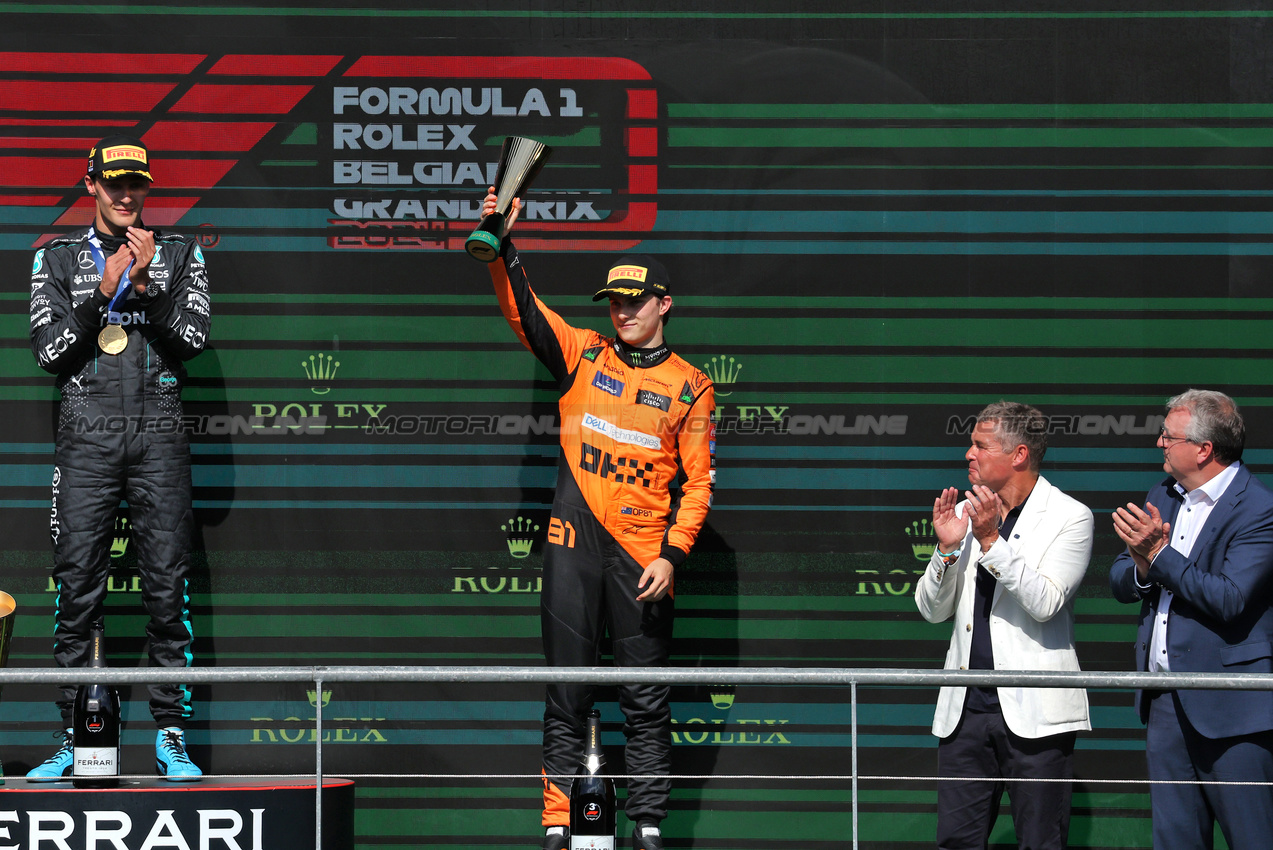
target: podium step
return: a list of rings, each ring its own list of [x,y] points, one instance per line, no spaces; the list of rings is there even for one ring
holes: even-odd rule
[[[313,778],[245,777],[205,777],[197,782],[171,782],[158,777],[120,777],[118,788],[75,788],[69,778],[55,782],[29,782],[23,777],[6,776],[0,788],[0,850],[7,846],[31,850],[83,846],[140,848],[144,846],[185,847],[236,847],[242,850],[315,850],[315,782]],[[353,850],[354,782],[348,779],[324,778],[322,796],[322,850]]]

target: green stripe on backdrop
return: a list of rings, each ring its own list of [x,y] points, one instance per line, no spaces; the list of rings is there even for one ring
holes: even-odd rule
[[[772,390],[756,391],[734,390],[727,400],[731,404],[797,404],[985,406],[988,397],[999,393],[996,383],[984,383],[982,389],[965,392],[899,390],[891,387],[853,392],[782,392],[779,399]],[[365,403],[370,396],[376,404],[392,402],[441,403],[454,402],[526,405],[531,404],[555,404],[559,394],[548,390],[512,389],[369,388],[335,389],[324,397],[329,402]],[[1174,390],[1135,392],[1116,384],[1109,393],[1090,392],[1079,394],[1066,387],[1032,384],[1030,400],[1037,405],[1108,406],[1148,405],[1157,409]],[[187,403],[231,403],[253,406],[266,400],[280,412],[284,405],[313,403],[316,396],[300,393],[293,384],[242,389],[186,387],[182,396]],[[56,391],[49,385],[0,387],[0,401],[48,402],[57,400]],[[1263,407],[1273,405],[1273,397],[1238,396],[1237,400],[1243,407]],[[331,433],[367,431],[365,424],[343,425],[329,422],[327,428]],[[1222,379],[1212,376],[1204,382],[1213,385]],[[1162,386],[1178,388],[1182,382],[1173,382]],[[718,407],[726,400],[718,396]]]
[[[1234,19],[1271,17],[1273,13],[1265,10],[1220,10],[1210,9],[1176,10],[1015,11],[949,11],[823,12],[787,11],[651,11],[633,10],[613,11],[497,10],[462,7],[446,9],[403,9],[392,6],[343,7],[327,8],[273,6],[243,6],[203,7],[184,4],[146,4],[142,5],[2,3],[0,12],[80,15],[87,13],[232,17],[426,18],[560,20],[611,20],[696,21],[749,20],[780,23],[810,21],[961,20],[1117,20]]]
[[[1200,320],[1195,317],[1147,318],[1132,323],[1125,318],[1052,318],[1047,311],[1009,321],[999,317],[961,316],[959,335],[947,334],[952,318],[937,311],[924,316],[856,317],[831,309],[825,318],[769,316],[727,317],[677,316],[676,343],[683,347],[716,343],[791,349],[850,346],[856,348],[923,349],[927,357],[946,348],[963,348],[973,339],[980,349],[1051,347],[1076,350],[1151,349],[1165,346],[1165,341],[1188,338],[1193,349],[1247,351],[1273,348],[1273,335],[1268,333],[1270,317]],[[452,344],[465,346],[465,351],[396,351],[388,363],[373,355],[368,363],[359,363],[360,350],[327,352],[341,361],[338,378],[433,376],[422,368],[441,357],[463,366],[462,377],[476,381],[497,376],[489,369],[492,359],[499,361],[494,370],[516,368],[508,377],[522,378],[535,361],[517,342],[502,319],[491,317],[438,316],[250,316],[230,314],[216,316],[216,343],[223,369],[232,363],[243,377],[297,376],[302,357],[283,350],[236,348],[235,343],[259,344],[262,339],[310,345],[336,339],[341,346],[401,343],[424,347]],[[0,377],[41,374],[30,352],[23,348],[0,351]],[[26,325],[21,316],[0,320],[0,333],[17,337],[15,325]],[[482,344],[514,350],[474,352],[470,348]],[[194,375],[205,361],[196,359],[187,368]],[[748,378],[754,380],[752,361],[748,359]]]
[[[492,624],[490,616],[476,619],[466,614],[431,613],[427,616],[377,614],[360,615],[325,612],[321,617],[299,617],[294,614],[273,615],[260,612],[236,614],[214,612],[199,614],[199,633],[222,638],[340,637],[416,639],[479,638],[489,635]],[[930,624],[917,620],[767,618],[754,616],[748,619],[721,621],[686,616],[677,625],[679,640],[713,639],[724,637],[736,640],[757,641],[790,640],[827,641],[945,640],[950,625]],[[525,611],[512,611],[499,619],[499,632],[502,638],[538,639],[540,623],[534,610],[537,600],[532,596]],[[1135,638],[1130,610],[1127,624],[1078,624],[1076,636],[1080,643],[1129,643]],[[147,621],[144,615],[112,610],[111,621],[128,634],[143,634]]]
[[[969,128],[890,127],[886,128],[730,127],[673,127],[668,127],[667,138],[669,147],[752,148],[841,148],[845,147],[987,149],[1016,148],[1142,148],[1242,147],[1261,148],[1273,146],[1273,128],[1200,127],[1196,128],[1023,127]]]
[[[829,310],[913,313],[955,309],[971,314],[1000,314],[1014,319],[1019,310],[1125,314],[1129,311],[1146,314],[1131,318],[1147,318],[1161,312],[1183,312],[1193,315],[1219,311],[1240,310],[1244,312],[1273,311],[1273,298],[1247,297],[1160,298],[1027,296],[984,297],[980,296],[919,296],[908,297],[836,295],[816,296],[778,296],[756,295],[745,298],[690,295],[680,296],[692,307],[726,308],[743,312],[767,312],[775,308],[798,310]],[[223,308],[215,313],[219,320],[226,305],[295,306],[304,309],[319,305],[354,305],[369,309],[379,306],[472,306],[477,311],[490,311],[489,318],[502,322],[494,296],[483,288],[482,294],[470,295],[440,294],[397,295],[376,293],[342,294],[323,293],[297,294],[278,292],[252,293],[215,293],[215,303]],[[601,321],[603,307],[582,296],[553,296],[549,306],[568,317],[580,316]],[[28,319],[22,315],[0,315],[0,323],[12,321],[15,325],[0,324],[0,338],[11,334],[26,340]],[[27,292],[0,292],[0,301],[29,302]],[[506,332],[507,341],[512,341],[511,332]]]
[[[1051,103],[958,104],[890,103],[674,103],[667,104],[668,117],[674,119],[787,120],[990,120],[994,121],[1015,120],[1069,121],[1078,120],[1161,120],[1254,119],[1273,118],[1273,103],[1093,103],[1089,104]]]

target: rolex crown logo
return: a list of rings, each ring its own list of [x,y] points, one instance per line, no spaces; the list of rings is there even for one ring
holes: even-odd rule
[[[733,387],[743,366],[733,357],[726,357],[722,355],[712,357],[708,364],[704,364],[704,369],[715,385],[715,396],[720,397],[732,395]]]
[[[314,690],[307,690],[306,693],[310,706],[318,707],[320,696],[318,691]],[[321,705],[325,708],[331,700],[332,692],[329,688],[321,691]]]
[[[501,529],[507,533],[507,543],[509,554],[514,558],[523,559],[529,556],[534,542],[533,534],[541,528],[532,521],[519,516],[514,519],[510,518],[506,524],[501,525]]]
[[[340,365],[340,361],[335,361],[334,357],[320,352],[316,355],[310,355],[307,360],[303,360],[301,364],[306,374],[307,378],[315,384],[311,389],[313,393],[320,395],[328,393],[331,388],[325,384],[333,379]]]
[[[904,529],[910,539],[913,553],[917,560],[927,562],[932,556],[937,544],[935,531],[928,519],[914,520],[910,525]]]
[[[722,688],[718,691],[709,692],[709,697],[714,707],[720,710],[728,710],[734,705],[735,696],[733,692],[725,692]]]

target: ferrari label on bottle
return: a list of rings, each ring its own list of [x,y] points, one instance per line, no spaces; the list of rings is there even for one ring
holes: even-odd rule
[[[74,751],[74,776],[114,776],[118,774],[118,748],[104,747],[105,748],[75,746]]]

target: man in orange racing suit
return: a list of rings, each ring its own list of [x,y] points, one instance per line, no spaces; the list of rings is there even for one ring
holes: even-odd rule
[[[511,240],[504,238],[500,258],[488,265],[501,310],[519,339],[547,367],[559,386],[561,458],[545,556],[541,604],[541,632],[549,666],[597,666],[603,632],[608,629],[618,667],[663,666],[669,660],[673,619],[673,574],[692,548],[710,507],[715,477],[714,391],[710,379],[668,349],[662,330],[672,303],[667,272],[657,261],[645,256],[624,257],[615,264],[593,301],[608,297],[616,338],[571,326],[536,298]],[[618,698],[626,719],[625,773],[655,778],[630,779],[625,812],[634,825],[634,850],[662,850],[659,824],[667,813],[670,788],[671,722],[668,685],[621,685]],[[543,740],[545,850],[562,850],[568,846],[569,781],[559,778],[574,774],[583,755],[586,714],[592,706],[593,686],[566,683],[547,687]],[[485,199],[483,216],[495,211],[494,190]],[[510,230],[522,206],[515,201],[505,228]]]

